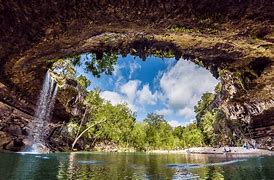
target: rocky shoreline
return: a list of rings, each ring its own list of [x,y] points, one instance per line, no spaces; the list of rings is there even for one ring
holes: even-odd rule
[[[224,148],[224,147],[219,148],[207,147],[192,147],[194,148],[189,148],[181,150],[156,150],[148,151],[148,153],[161,153],[166,154],[164,153],[179,154],[217,154],[221,155],[225,154],[238,155],[274,155],[274,151],[267,150],[261,149],[245,149],[242,147],[226,147],[226,152]],[[231,150],[228,152],[229,148]]]

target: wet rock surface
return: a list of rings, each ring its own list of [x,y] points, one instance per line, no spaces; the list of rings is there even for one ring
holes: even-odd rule
[[[1,137],[0,148],[18,150],[27,134],[27,125],[33,118],[35,106],[43,81],[44,75],[51,64],[47,59],[60,58],[68,55],[89,52],[99,55],[103,52],[117,52],[121,54],[132,54],[144,58],[149,54],[153,54],[157,50],[172,51],[175,58],[188,58],[197,63],[201,63],[217,77],[220,76],[223,85],[219,97],[219,104],[226,113],[229,118],[247,123],[250,130],[246,136],[256,139],[262,148],[273,147],[274,134],[273,130],[274,82],[274,1],[268,0],[240,1],[236,0],[220,1],[204,0],[199,2],[178,0],[166,1],[125,1],[121,0],[113,1],[71,1],[53,0],[42,2],[36,1],[20,2],[12,0],[0,3],[0,94],[0,132]],[[67,105],[61,99],[57,99],[51,125],[53,132],[71,117],[82,113],[72,108],[77,98],[77,92]]]

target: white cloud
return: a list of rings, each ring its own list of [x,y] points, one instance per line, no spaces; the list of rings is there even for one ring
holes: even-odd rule
[[[165,108],[163,109],[157,110],[155,111],[157,114],[166,116],[171,114],[174,112],[170,109]]]
[[[195,115],[194,108],[186,107],[185,108],[178,110],[177,113],[178,115],[184,117],[191,118],[195,117]]]
[[[130,71],[129,78],[130,80],[132,78],[132,74],[133,75],[135,71],[141,68],[141,65],[136,63],[135,61],[129,64],[129,66]]]
[[[174,120],[170,120],[172,121],[168,121],[168,123],[170,126],[175,128],[175,127],[179,126],[183,126],[183,124],[178,121]]]
[[[109,101],[114,105],[115,105],[123,103],[127,103],[129,108],[134,111],[139,110],[146,107],[146,105],[155,105],[157,102],[159,97],[160,99],[162,95],[158,92],[152,93],[150,89],[148,84],[141,86],[140,87],[141,83],[139,80],[131,80],[123,84],[115,91],[105,91],[101,92],[101,97]]]
[[[123,103],[127,103],[129,107],[130,108],[134,111],[138,110],[137,109],[136,107],[141,105],[141,106],[145,107],[147,105],[155,105],[157,101],[158,97],[158,93],[153,93],[151,92],[148,84],[144,85],[145,86],[140,87],[141,82],[138,80],[131,80],[126,83],[122,84],[118,89],[117,87],[117,91],[104,91],[101,93],[101,97],[109,101],[114,105],[120,104]]]
[[[120,67],[117,63],[115,66],[114,64],[114,70],[112,71],[112,75],[115,77],[119,75],[120,73]]]
[[[195,117],[194,109],[193,106],[196,105],[202,94],[208,91],[213,91],[218,81],[206,70],[197,66],[191,62],[183,60],[179,60],[174,66],[170,66],[166,71],[159,72],[157,76],[154,79],[152,88],[158,86],[156,91],[152,91],[150,88],[150,84],[141,85],[141,81],[137,80],[131,80],[122,76],[120,69],[125,67],[116,67],[116,77],[115,81],[116,88],[112,91],[103,91],[100,96],[114,104],[127,103],[130,109],[139,113],[147,113],[150,107],[149,105],[154,105],[154,108],[159,109],[154,112],[163,115],[172,117],[173,120],[167,122],[173,127],[181,125],[185,125],[193,121]],[[126,67],[130,67],[130,78],[137,69],[141,68],[139,64],[133,63]],[[160,109],[158,105],[164,106],[166,108]],[[183,122],[177,121],[179,117]]]
[[[138,88],[140,84],[140,81],[138,80],[131,80],[121,86],[120,88],[120,92],[126,95],[128,99],[130,102],[134,102],[134,100],[136,96]]]
[[[140,104],[142,104],[155,105],[157,101],[157,95],[156,93],[154,94],[150,91],[149,86],[147,83],[146,85],[144,85],[142,89],[138,91],[138,100]]]
[[[132,111],[136,111],[137,108],[136,108],[134,104],[130,102],[127,98],[120,94],[116,92],[110,91],[104,91],[100,93],[100,96],[104,99],[108,101],[110,101],[111,104],[115,105],[120,104],[124,104],[125,102]]]
[[[124,83],[122,82],[126,80],[122,77],[124,76],[119,76],[115,79],[113,79],[113,83],[114,82],[116,83],[114,85],[115,89],[119,89],[120,87],[120,86]]]
[[[193,106],[196,104],[201,97],[202,94],[208,91],[213,91],[215,86],[218,82],[206,69],[200,68],[196,65],[191,62],[183,60],[181,60],[176,63],[176,65],[171,68],[166,72],[164,73],[160,79],[160,87],[163,93],[167,100],[168,107],[177,111],[177,114],[189,118],[193,118],[194,116]]]
[[[114,71],[112,72],[112,76],[110,76],[109,81],[110,85],[111,84],[114,82],[115,82],[114,85],[114,89],[119,89],[121,85],[122,85],[124,81],[126,81],[124,77],[122,76],[122,72],[121,72],[124,67],[125,69],[125,66],[120,64],[116,64],[114,67]]]
[[[100,96],[106,100],[110,101],[113,105],[115,105],[119,104],[124,103],[126,102],[123,97],[119,94],[115,92],[111,91],[104,91],[100,93]]]
[[[171,120],[166,122],[171,126],[174,127],[174,128],[180,126],[186,126],[191,123],[195,121],[195,119],[189,119],[188,121],[180,122],[176,120]]]

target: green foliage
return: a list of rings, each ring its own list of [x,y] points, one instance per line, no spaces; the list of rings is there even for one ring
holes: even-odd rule
[[[152,54],[158,57],[165,58],[173,58],[175,55],[173,51],[169,50],[170,51],[156,50],[152,50],[151,54]]]
[[[245,68],[240,70],[236,70],[233,74],[234,77],[240,85],[243,90],[247,90],[248,89],[250,85],[252,80],[258,78],[258,74],[253,70],[248,67]]]
[[[146,135],[147,137],[145,130],[145,125],[142,123],[136,123],[134,126],[134,127],[131,133],[130,134],[131,142],[132,146],[136,148],[138,150],[144,150],[146,149],[148,145],[146,139]]]
[[[215,89],[215,93],[220,93],[222,88],[222,84],[220,82],[216,85]]]
[[[148,124],[149,126],[157,128],[161,128],[160,127],[162,123],[166,123],[165,119],[164,121],[164,117],[163,115],[159,115],[155,113],[149,113],[145,119],[144,118],[144,122]]]
[[[103,73],[108,74],[106,75],[111,75],[114,69],[114,65],[116,64],[118,59],[118,55],[116,54],[111,54],[103,53],[102,58],[96,57],[93,53],[91,59],[85,63],[86,67],[86,70],[90,72],[96,77],[100,77],[100,74]]]
[[[67,123],[67,128],[68,132],[71,137],[75,137],[77,133],[78,127],[78,123],[73,119],[72,118],[68,124]]]
[[[213,101],[215,97],[215,94],[211,93],[207,93],[209,92],[205,93],[204,93],[201,98],[197,104],[194,108],[194,110],[196,114],[196,118],[198,126],[200,127],[200,126],[202,122],[202,118],[206,113],[207,112],[210,105]]]
[[[191,124],[185,127],[180,126],[173,129],[162,116],[154,113],[152,113],[147,115],[145,119],[143,124],[137,124],[133,131],[132,142],[134,142],[133,146],[138,149],[144,149],[148,150],[155,149],[164,149],[168,150],[169,149],[184,148],[188,146],[200,146],[203,142],[202,143],[203,138],[201,132],[197,127],[196,124]]]
[[[150,147],[154,149],[170,149],[174,148],[174,137],[172,133],[172,128],[166,121],[163,117],[164,116],[152,113],[150,115],[149,113],[147,117],[144,121],[146,124],[146,128],[147,140]]]
[[[182,142],[183,142],[183,146],[186,147],[201,146],[203,143],[203,136],[200,129],[197,128],[197,124],[196,123],[192,123],[187,126],[186,126],[184,130]]]
[[[85,76],[81,75],[79,76],[78,76],[76,80],[77,80],[78,84],[84,88],[85,89],[91,85],[91,81],[86,78]]]
[[[202,129],[204,137],[204,142],[207,144],[216,144],[217,138],[217,136],[215,132],[214,126],[217,120],[218,116],[218,111],[214,111],[216,110],[212,111],[207,111],[203,117],[202,118]]]
[[[173,25],[170,27],[168,29],[169,32],[185,32],[189,33],[195,31],[193,29],[185,27],[185,26],[180,25],[176,24],[177,25]]]
[[[64,58],[66,60],[71,62],[73,66],[80,66],[81,64],[81,55],[77,54],[79,55],[69,55]]]
[[[83,136],[86,142],[103,141],[107,140],[108,141],[116,143],[122,146],[127,146],[130,140],[130,136],[129,135],[132,130],[134,126],[135,120],[135,114],[124,104],[119,104],[115,106],[108,102],[103,100],[100,96],[100,92],[97,88],[96,90],[89,92],[86,98],[86,102],[88,110],[85,120],[84,124],[80,128],[80,123],[79,121],[77,129],[81,128],[81,132],[88,129]],[[68,128],[72,127],[75,129],[75,123],[70,123]],[[75,130],[71,132],[75,134]],[[97,123],[101,121],[103,123]]]
[[[194,59],[196,60],[194,61],[197,65],[201,67],[205,67],[204,63],[202,63],[204,62],[198,59]]]
[[[96,142],[104,142],[106,141],[114,143],[119,146],[128,148],[132,147],[138,150],[171,149],[183,148],[203,145],[204,143],[209,144],[216,143],[217,138],[214,129],[215,123],[221,119],[218,110],[208,111],[208,106],[215,96],[210,93],[206,93],[198,104],[195,110],[201,114],[201,123],[199,128],[196,122],[190,124],[185,127],[180,126],[175,128],[171,127],[164,118],[164,116],[153,113],[148,114],[143,122],[135,123],[135,114],[124,104],[112,105],[111,103],[104,100],[100,96],[100,90],[96,89],[88,93],[85,102],[88,109],[88,112],[83,122],[78,122],[74,120],[69,123],[67,128],[70,136],[75,138],[78,131],[83,132],[82,139],[85,143],[84,150],[88,150],[93,147]]]
[[[216,133],[216,127],[219,122],[220,124],[220,121],[225,120],[225,118],[221,112],[220,110],[211,108],[210,106],[215,98],[215,94],[209,93],[204,93],[201,99],[195,107],[194,107],[198,124],[198,128],[199,128],[203,136],[203,142],[207,145],[215,145],[217,144],[221,134]],[[215,93],[220,92],[221,86],[219,83],[215,88]]]
[[[235,72],[234,71],[233,75],[236,80],[237,80],[240,85],[241,85],[242,89],[246,90],[246,85],[243,79],[242,73],[239,71]]]
[[[100,74],[104,73],[108,75],[111,75],[114,69],[114,66],[117,62],[118,57],[117,54],[110,54],[104,53],[103,52],[102,57],[98,57],[97,58],[95,54],[89,54],[90,56],[87,55],[86,58],[85,67],[86,71],[91,73],[96,77],[100,77]],[[68,78],[75,79],[76,77],[76,66],[82,66],[81,57],[81,55],[72,55],[62,58],[49,60],[49,62],[54,63],[51,69],[53,70],[64,78]]]
[[[89,93],[86,99],[86,103],[89,104],[89,111],[82,127],[80,127],[80,122],[74,120],[69,123],[67,127],[70,136],[75,137],[79,128],[81,128],[81,132],[86,130],[82,138],[85,143],[85,148],[91,148],[94,142],[100,142],[105,141],[112,142],[122,147],[132,147],[138,150],[146,150],[163,149],[168,150],[190,146],[199,146],[203,144],[203,139],[202,134],[195,123],[189,125],[185,127],[177,127],[173,129],[162,116],[154,113],[148,114],[143,122],[135,123],[135,115],[125,104],[121,104],[114,106],[100,98],[100,91],[96,90]],[[103,122],[97,124],[95,122]]]
[[[194,108],[196,113],[196,119],[198,124],[198,128],[202,134],[203,139],[203,143],[207,145],[226,145],[237,144],[241,139],[242,134],[243,130],[241,129],[241,125],[237,124],[238,123],[233,121],[229,119],[228,119],[223,111],[217,108],[213,108],[213,107],[212,103],[216,95],[211,93],[204,93],[201,99],[198,103]],[[221,89],[221,85],[219,82],[215,88],[215,93],[220,93]],[[225,72],[224,70],[223,73]]]
[[[100,112],[104,117],[107,121],[103,123],[96,127],[95,135],[97,138],[111,141],[121,145],[125,145],[128,146],[129,140],[129,135],[131,132],[134,126],[135,120],[135,115],[130,111],[126,105],[122,104],[121,104],[114,106],[107,102],[104,106],[106,110],[102,112]]]
[[[179,127],[174,128],[173,133],[173,135],[179,138],[180,139],[184,138],[183,137],[183,135],[185,127],[181,126],[177,126]]]
[[[59,74],[62,78],[66,78],[75,79],[76,77],[76,71],[74,66],[72,62],[72,61],[64,59],[58,59],[58,61],[53,64],[52,69]]]

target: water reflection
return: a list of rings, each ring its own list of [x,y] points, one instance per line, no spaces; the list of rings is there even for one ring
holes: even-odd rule
[[[4,154],[0,153],[0,179],[6,179],[4,180],[15,179],[38,179],[41,177],[47,178],[48,177],[52,177],[56,176],[56,170],[54,166],[56,164],[56,160],[52,159],[46,155],[28,154],[19,154],[12,153]],[[44,167],[48,167],[46,172],[45,170],[44,172]],[[49,166],[51,165],[49,164],[53,165],[53,166]]]
[[[237,157],[195,155],[171,154],[157,154],[135,153],[67,153],[40,155],[27,154],[25,155],[17,154],[8,154],[0,153],[0,179],[87,179],[271,179],[274,175],[274,157],[254,157],[239,161]],[[170,167],[167,165],[175,165]]]

